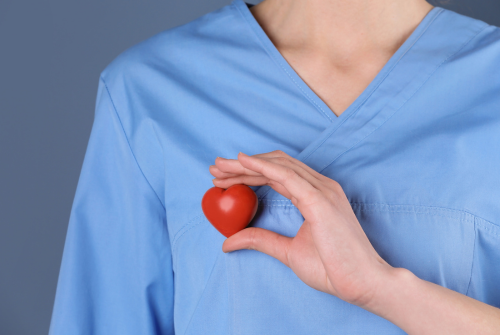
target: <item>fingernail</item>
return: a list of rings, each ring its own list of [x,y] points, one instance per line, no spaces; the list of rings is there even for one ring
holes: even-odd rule
[[[249,156],[247,155],[242,152],[238,152],[241,154],[245,156]]]

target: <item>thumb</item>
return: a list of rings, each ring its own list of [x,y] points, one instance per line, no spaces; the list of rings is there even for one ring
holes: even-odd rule
[[[292,239],[291,237],[287,237],[263,228],[250,227],[242,230],[231,236],[225,240],[222,246],[222,249],[225,253],[241,249],[248,249],[260,251],[279,260],[287,266],[289,266],[288,257],[288,252]]]

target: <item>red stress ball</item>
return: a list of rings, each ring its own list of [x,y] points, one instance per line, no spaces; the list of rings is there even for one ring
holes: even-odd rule
[[[203,212],[210,223],[222,234],[228,238],[232,235],[245,228],[251,221],[257,212],[258,206],[258,198],[254,191],[246,185],[242,184],[235,184],[226,189],[217,187],[210,188],[204,195],[201,202]]]

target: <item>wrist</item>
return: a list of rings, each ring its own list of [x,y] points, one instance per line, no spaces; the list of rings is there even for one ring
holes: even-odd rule
[[[368,304],[362,307],[367,310],[397,324],[396,320],[397,320],[400,313],[408,309],[408,302],[413,294],[418,293],[418,285],[421,280],[410,271],[404,268],[389,267],[386,271],[381,282],[374,293],[372,298]]]

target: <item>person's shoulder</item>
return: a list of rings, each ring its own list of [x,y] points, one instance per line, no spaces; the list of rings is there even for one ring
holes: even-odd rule
[[[456,12],[452,10],[443,8],[443,13],[451,20],[455,21],[454,25],[457,27],[463,26],[468,28],[460,31],[470,33],[470,38],[460,51],[455,55],[458,57],[465,55],[478,54],[478,55],[486,51],[491,55],[495,54],[500,57],[500,27],[488,23],[480,19]]]
[[[488,48],[492,51],[496,52],[499,57],[500,55],[500,27],[493,25],[487,25],[476,37],[470,47],[479,50]]]
[[[207,55],[206,50],[219,48],[224,44],[224,40],[231,37],[229,31],[235,18],[233,2],[216,10],[210,12],[189,22],[163,31],[127,49],[118,55],[101,73],[101,77],[107,82],[112,82],[124,76],[131,76],[136,77],[151,74],[151,70],[168,69],[172,70],[179,69],[191,62],[201,59]]]

